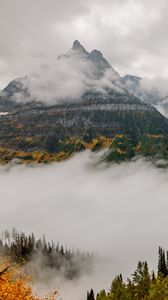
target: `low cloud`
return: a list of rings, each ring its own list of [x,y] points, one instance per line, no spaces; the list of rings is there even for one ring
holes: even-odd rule
[[[102,71],[101,76],[100,75],[101,69],[94,63],[90,60],[85,57],[79,55],[73,54],[73,50],[71,56],[67,57],[61,56],[63,58],[57,59],[48,65],[44,65],[35,72],[29,75],[18,80],[19,86],[21,86],[21,91],[14,93],[12,99],[18,102],[28,102],[33,100],[42,102],[43,103],[51,105],[54,104],[59,104],[65,101],[71,102],[78,101],[84,93],[90,91],[94,91],[98,92],[105,93],[107,89],[111,88],[121,93],[123,92],[122,87],[118,85],[114,84],[114,79],[115,80],[117,76],[113,70],[109,68]]]
[[[168,76],[167,57],[168,41],[167,36],[168,20],[167,15],[168,9],[167,0],[163,0],[159,1],[155,0],[128,0],[124,1],[114,0],[108,0],[104,1],[96,0],[94,2],[90,0],[85,1],[73,0],[69,3],[64,0],[50,0],[50,6],[47,0],[40,1],[40,0],[33,1],[19,0],[12,1],[8,0],[0,0],[1,9],[0,12],[0,30],[1,42],[0,65],[0,88],[5,87],[10,80],[22,76],[31,72],[51,58],[55,57],[69,48],[73,41],[77,38],[89,49],[100,49],[115,68],[122,74],[137,74],[142,77],[156,77],[161,74],[166,77]]]
[[[126,84],[128,91],[132,92],[133,93],[138,97],[144,101],[147,102],[154,104],[160,101],[168,95],[168,87],[167,83],[168,81],[166,77],[159,77],[151,78],[143,77],[145,78],[135,77],[135,80],[133,76],[134,81],[130,78],[127,79]]]
[[[156,77],[152,79],[147,78],[143,78],[140,82],[140,85],[141,87],[145,92],[153,94],[156,99],[161,100],[163,98],[167,95],[168,95],[168,79],[164,77]]]
[[[155,268],[157,264],[157,255],[158,245],[168,248],[168,243],[165,229],[168,225],[167,213],[168,207],[167,199],[168,189],[167,183],[168,179],[168,171],[157,169],[148,163],[141,160],[134,162],[108,166],[97,164],[98,158],[94,153],[86,152],[75,156],[68,161],[45,166],[32,167],[18,166],[0,167],[0,180],[1,184],[0,193],[1,211],[0,209],[1,229],[9,229],[14,226],[20,230],[28,233],[33,231],[37,237],[45,233],[48,240],[58,241],[71,248],[78,248],[99,253],[104,259],[95,265],[95,271],[89,275],[84,275],[76,282],[63,281],[53,278],[52,286],[59,287],[64,300],[68,300],[71,294],[71,299],[86,299],[86,291],[92,287],[97,291],[102,288],[108,288],[114,275],[121,272],[128,277],[134,270],[138,260],[148,260],[151,268]]]

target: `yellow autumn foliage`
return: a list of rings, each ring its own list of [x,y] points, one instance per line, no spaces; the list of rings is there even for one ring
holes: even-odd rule
[[[55,300],[57,295],[57,289],[52,295],[42,298],[37,297],[39,296],[34,296],[32,290],[32,288],[28,279],[28,278],[23,275],[21,275],[17,268],[11,267],[4,272],[2,271],[6,269],[6,267],[2,266],[0,268],[0,300]]]
[[[4,164],[9,162],[13,160],[14,159],[18,160],[19,163],[29,164],[36,163],[42,163],[57,162],[69,159],[72,155],[72,152],[65,151],[61,149],[58,152],[54,153],[50,153],[44,150],[39,150],[28,152],[15,150],[8,148],[4,148],[1,144],[0,147],[0,164]],[[67,139],[63,141],[60,141],[60,144],[67,145],[72,145],[74,146],[74,150],[75,152],[79,152],[82,146],[82,149],[88,149],[93,150],[98,146],[102,149],[107,147],[111,144],[112,140],[112,139],[104,136],[100,136],[95,138],[90,141],[90,143],[85,142],[81,139],[72,136]],[[25,137],[25,141],[30,141],[33,139],[30,137],[26,138]]]

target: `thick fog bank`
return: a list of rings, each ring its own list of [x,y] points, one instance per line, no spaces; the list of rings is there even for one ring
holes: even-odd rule
[[[95,267],[95,271],[90,275],[85,275],[76,282],[53,282],[61,288],[65,300],[70,299],[81,300],[85,299],[85,292],[92,287],[96,289],[108,288],[114,275],[121,272],[128,277],[134,270],[138,260],[148,260],[152,270],[157,264],[157,257],[158,245],[168,248],[168,239],[166,231],[168,227],[168,171],[158,169],[141,160],[108,167],[96,164],[97,158],[93,153],[85,152],[74,157],[68,161],[47,166],[29,167],[24,166],[0,167],[0,218],[1,230],[8,229],[14,227],[28,233],[33,231],[38,236],[45,233],[48,240],[59,241],[68,247],[97,252],[106,259],[99,262]]]

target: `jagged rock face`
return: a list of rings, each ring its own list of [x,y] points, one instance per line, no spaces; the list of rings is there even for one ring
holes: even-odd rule
[[[88,61],[89,62],[93,63],[93,66],[96,70],[96,75],[100,77],[103,76],[104,72],[109,69],[111,72],[112,79],[117,79],[120,77],[119,75],[113,68],[107,60],[106,60],[101,52],[95,49],[89,53],[80,43],[77,39],[73,44],[72,49],[70,49],[67,53],[67,54],[59,56],[59,59],[65,58],[70,58],[74,56],[77,56]]]
[[[26,95],[26,90],[23,90],[22,82],[22,78],[18,78],[9,83],[5,89],[3,91],[1,96],[0,97],[0,111],[12,111],[13,109],[17,109],[17,107],[19,108],[21,104],[19,105],[15,100],[15,95],[21,91],[22,91],[22,93]]]
[[[136,76],[130,75],[128,74],[121,78],[120,79],[121,83],[125,86],[128,91],[133,94],[140,99],[148,103],[151,103],[150,99],[152,100],[153,98],[151,99],[150,95],[147,94],[147,92],[145,92],[141,86],[141,82],[142,78]]]
[[[126,89],[124,80],[120,80],[120,76],[112,67],[104,57],[100,51],[94,50],[90,53],[86,51],[84,47],[77,41],[74,41],[71,51],[70,49],[67,54],[59,57],[59,60],[69,59],[73,56],[74,61],[78,59],[89,61],[95,65],[97,72],[94,77],[103,78],[105,72],[110,70],[112,77],[110,80],[110,87],[106,87],[103,91],[97,91],[91,87],[78,99],[61,102],[56,105],[47,105],[33,98],[26,103],[18,103],[13,100],[15,93],[21,92],[26,97],[30,97],[29,92],[21,83],[23,79],[18,79],[13,81],[5,88],[4,93],[0,98],[0,111],[8,111],[8,115],[0,115],[1,124],[0,131],[0,144],[7,148],[20,149],[27,151],[33,150],[27,145],[27,141],[24,145],[20,141],[24,139],[32,139],[35,143],[35,150],[46,149],[49,137],[53,140],[61,140],[71,136],[79,137],[81,140],[86,134],[93,138],[101,135],[112,137],[116,134],[127,134],[136,137],[141,134],[148,133],[167,134],[168,130],[168,124],[166,119],[152,106],[141,101]],[[133,81],[137,84],[140,78],[134,78]]]
[[[97,50],[93,50],[90,54],[76,39],[73,44],[72,48],[65,54],[58,57],[58,61],[60,62],[59,68],[62,63],[64,69],[66,63],[69,68],[69,64],[72,68],[67,70],[69,78],[69,82],[71,83],[71,76],[74,81],[73,75],[74,77],[73,71],[76,70],[75,76],[76,76],[78,81],[75,85],[84,85],[83,93],[88,90],[93,91],[98,88],[101,83],[101,89],[107,89],[111,84],[111,89],[115,88],[120,89],[123,93],[121,82],[114,82],[121,77],[117,73],[103,56],[101,52]],[[7,87],[4,89],[3,93],[0,97],[0,111],[10,111],[15,108],[22,107],[25,103],[29,102],[29,107],[32,101],[34,107],[34,100],[39,106],[39,102],[43,103],[42,99],[41,99],[32,93],[32,85],[34,90],[38,77],[39,79],[38,84],[44,87],[45,83],[42,75],[42,81],[40,82],[39,70],[39,71],[24,77],[16,79],[9,83]],[[54,78],[55,73],[52,74],[48,74],[52,77],[51,83],[52,87],[57,84],[57,78],[55,83],[53,78]],[[64,102],[68,100],[67,94],[65,99],[63,98],[55,102]],[[45,74],[47,70],[47,65],[45,71],[42,67],[40,70],[41,74]],[[60,76],[64,75],[64,72],[60,72]],[[50,79],[46,78],[46,82],[49,82],[51,78]],[[70,83],[68,86],[70,90],[71,88]],[[58,68],[57,64],[55,68]],[[63,76],[63,81],[65,76]],[[22,98],[20,99],[20,94]],[[48,65],[48,69],[50,68]]]
[[[75,40],[72,47],[73,50],[78,52],[81,53],[87,54],[88,53],[84,47],[82,46],[78,40]]]
[[[94,62],[98,67],[99,70],[100,68],[103,72],[105,69],[112,69],[112,67],[108,62],[103,56],[101,52],[97,50],[93,50],[89,55],[90,60]],[[113,70],[116,75],[117,78],[119,76],[114,70],[113,68]]]
[[[120,81],[126,86],[129,91],[137,96],[139,96],[136,94],[138,94],[140,87],[140,81],[143,80],[139,77],[131,75],[125,75],[124,77],[120,78]]]
[[[105,87],[103,90],[110,89],[112,94],[113,91],[118,91],[117,99],[121,98],[124,99],[121,94],[127,95],[128,93],[127,89],[128,87],[126,83],[131,80],[135,81],[133,77],[125,76],[125,78],[120,78],[119,74],[115,71],[108,61],[104,58],[102,53],[95,49],[89,53],[80,43],[77,39],[73,44],[72,48],[64,55],[59,56],[57,60],[68,60],[73,58],[74,61],[80,62],[85,62],[87,67],[90,68],[87,72],[87,76],[81,79],[84,80],[88,79],[90,94],[91,95],[95,88],[92,84],[94,80],[102,81],[102,85],[104,78],[110,85],[110,87]],[[25,107],[43,106],[43,103],[40,104],[40,99],[36,100],[35,96],[30,96],[29,91],[25,83],[29,76],[24,76],[26,77],[16,79],[9,83],[9,84],[4,90],[2,96],[0,96],[0,111],[11,111],[14,109],[21,109]],[[18,95],[19,93],[23,95],[24,101],[17,101]],[[115,101],[116,97],[116,92],[113,100]],[[68,99],[63,99],[65,103]],[[130,89],[131,93],[132,91],[131,87]],[[100,93],[100,94],[102,98],[102,93]],[[138,82],[135,83],[138,85]],[[73,99],[70,100],[73,102]],[[71,74],[68,75],[71,76]],[[107,75],[108,79],[106,77]],[[131,100],[131,94],[130,97]]]
[[[159,101],[155,104],[155,108],[164,116],[167,118],[168,118],[168,96],[166,97],[165,97]]]
[[[132,93],[143,101],[147,103],[149,103],[155,106],[160,102],[161,95],[159,91],[145,88],[144,83],[143,85],[143,80],[141,77],[130,75],[129,74],[119,79],[120,81],[130,93]]]

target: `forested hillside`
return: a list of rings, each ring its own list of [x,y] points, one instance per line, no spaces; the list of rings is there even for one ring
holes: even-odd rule
[[[159,248],[157,275],[154,271],[150,272],[147,262],[143,262],[139,261],[136,269],[132,275],[131,280],[129,277],[126,282],[123,279],[122,274],[116,276],[112,282],[111,286],[109,291],[101,290],[95,297],[93,289],[87,294],[87,300],[147,300],[168,300],[168,263],[167,259],[168,255],[168,252],[166,252],[161,248]]]
[[[168,136],[161,134],[145,134],[137,136],[133,134],[131,135],[122,134],[118,134],[112,137],[101,136],[97,136],[94,138],[88,134],[82,139],[75,137],[70,137],[63,140],[58,140],[54,142],[48,136],[47,148],[28,152],[23,150],[15,150],[8,148],[0,147],[0,164],[5,164],[10,162],[14,160],[16,163],[23,164],[38,164],[55,162],[59,162],[68,159],[73,155],[82,151],[87,150],[94,152],[105,149],[106,150],[105,155],[102,156],[101,160],[108,162],[116,162],[129,161],[136,158],[141,157],[151,161],[156,162],[161,160],[165,160],[164,165],[165,166],[168,159]],[[29,138],[23,138],[19,143],[21,148],[28,147],[34,144],[33,139]],[[9,143],[10,146],[10,140]]]
[[[13,263],[17,263],[24,267],[24,271],[28,273],[33,277],[34,281],[37,275],[37,270],[39,266],[42,272],[49,268],[54,270],[55,274],[59,274],[69,280],[79,278],[81,274],[87,272],[91,272],[92,268],[93,260],[93,255],[88,253],[82,252],[78,250],[70,250],[64,247],[58,243],[56,244],[53,242],[47,242],[44,235],[42,238],[36,239],[33,233],[28,235],[22,232],[21,233],[14,230],[11,233],[7,231],[4,232],[0,241],[0,255],[7,258]],[[30,267],[32,268],[27,268],[28,262]]]

